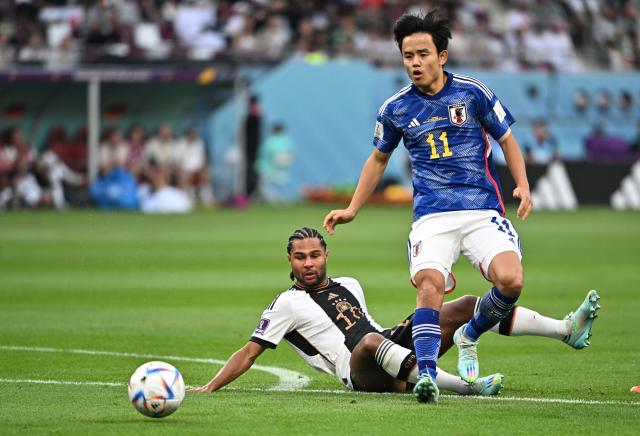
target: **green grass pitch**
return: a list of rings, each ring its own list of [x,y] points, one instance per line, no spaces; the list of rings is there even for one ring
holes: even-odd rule
[[[246,210],[203,211],[185,216],[155,216],[91,211],[0,213],[0,434],[28,433],[33,434],[373,434],[572,434],[637,434],[640,423],[640,395],[629,394],[629,388],[640,383],[640,214],[591,208],[571,213],[534,213],[526,223],[514,220],[522,240],[526,280],[520,303],[550,316],[561,317],[578,305],[590,288],[599,289],[602,307],[590,348],[576,352],[560,342],[544,338],[510,338],[486,333],[480,347],[482,373],[504,372],[507,386],[497,400],[444,396],[437,406],[417,404],[411,395],[347,393],[335,379],[312,370],[285,345],[264,353],[256,364],[296,371],[312,379],[303,390],[272,391],[280,381],[273,373],[253,369],[226,389],[212,395],[188,395],[179,411],[166,419],[154,420],[139,415],[128,402],[125,384],[135,367],[152,358],[131,356],[124,353],[182,357],[188,360],[168,360],[180,369],[188,386],[204,384],[221,366],[187,358],[225,359],[247,341],[265,306],[289,285],[285,243],[293,229],[306,225],[319,227],[329,206],[295,206],[283,208],[254,207]],[[410,209],[367,206],[353,224],[339,227],[335,236],[327,238],[330,252],[329,269],[331,276],[352,275],[365,287],[369,309],[379,323],[390,326],[414,310],[415,290],[409,285],[405,248],[411,217]],[[458,288],[452,296],[485,293],[488,285],[463,257],[456,266]],[[439,361],[443,368],[455,372],[454,350]]]

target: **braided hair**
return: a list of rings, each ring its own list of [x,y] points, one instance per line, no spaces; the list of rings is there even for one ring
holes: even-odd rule
[[[317,238],[320,242],[321,246],[326,250],[327,246],[326,242],[321,234],[315,229],[307,227],[303,227],[294,231],[292,235],[289,237],[288,242],[286,249],[288,254],[291,254],[292,246],[294,241],[306,239],[311,238]],[[290,274],[290,279],[293,280],[295,279],[292,271]]]

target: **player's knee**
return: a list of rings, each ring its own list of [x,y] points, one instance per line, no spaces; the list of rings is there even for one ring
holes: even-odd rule
[[[524,283],[524,279],[523,274],[521,269],[516,268],[512,270],[504,271],[501,274],[497,275],[496,279],[494,283],[498,288],[502,292],[512,297],[516,297],[521,293]]]
[[[380,344],[384,339],[384,337],[377,333],[368,333],[359,341],[356,347],[359,352],[362,353],[375,354]]]
[[[440,294],[444,294],[444,282],[441,283],[436,281],[430,280],[423,280],[417,287],[419,296],[430,297]]]

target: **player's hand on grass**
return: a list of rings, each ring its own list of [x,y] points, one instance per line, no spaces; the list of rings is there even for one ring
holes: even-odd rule
[[[208,384],[198,387],[192,387],[188,389],[187,390],[188,393],[210,393],[213,391],[212,387]]]
[[[333,210],[327,214],[324,220],[323,225],[324,229],[331,235],[333,235],[335,230],[335,226],[339,224],[350,223],[355,217],[355,213],[354,213],[347,209],[343,209],[339,210]]]
[[[517,212],[517,216],[524,221],[525,221],[531,212],[533,206],[529,189],[518,186],[514,189],[513,194],[514,198],[520,199],[520,203]]]

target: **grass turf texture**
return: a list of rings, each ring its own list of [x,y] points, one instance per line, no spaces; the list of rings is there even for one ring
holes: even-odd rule
[[[149,358],[8,350],[5,346],[48,347],[225,359],[248,339],[263,310],[289,283],[285,251],[286,239],[294,229],[306,225],[318,227],[329,207],[301,207],[206,211],[184,216],[155,216],[87,211],[0,214],[0,347],[0,402],[0,433],[123,434],[131,433],[325,434],[330,431],[382,434],[407,432],[488,433],[636,433],[640,414],[640,396],[628,393],[630,387],[639,383],[640,340],[636,333],[639,313],[640,215],[592,208],[573,213],[536,213],[525,223],[514,220],[521,237],[525,256],[526,285],[520,304],[557,318],[576,308],[591,287],[600,291],[602,308],[589,349],[576,351],[557,341],[544,338],[509,338],[486,333],[480,347],[481,373],[504,372],[507,385],[500,397],[593,400],[593,404],[482,400],[445,396],[437,406],[417,404],[411,395],[265,391],[279,381],[272,374],[252,369],[228,389],[212,395],[188,395],[180,410],[166,419],[154,420],[141,416],[128,404],[125,384],[135,368]],[[363,283],[370,311],[383,326],[398,322],[414,309],[415,293],[408,280],[405,245],[412,213],[407,208],[380,208],[368,206],[352,225],[338,227],[337,235],[327,238],[330,252],[329,271],[332,276],[353,275]],[[312,379],[307,389],[341,391],[339,382],[306,366],[284,343],[274,351],[266,351],[256,363],[299,371]],[[463,257],[456,266],[458,288],[451,298],[469,293],[481,296],[489,286]],[[204,384],[220,365],[175,361],[189,386]],[[25,379],[85,382],[115,382],[121,386],[59,385],[7,382]],[[456,353],[452,351],[439,361],[442,367],[454,373]]]

